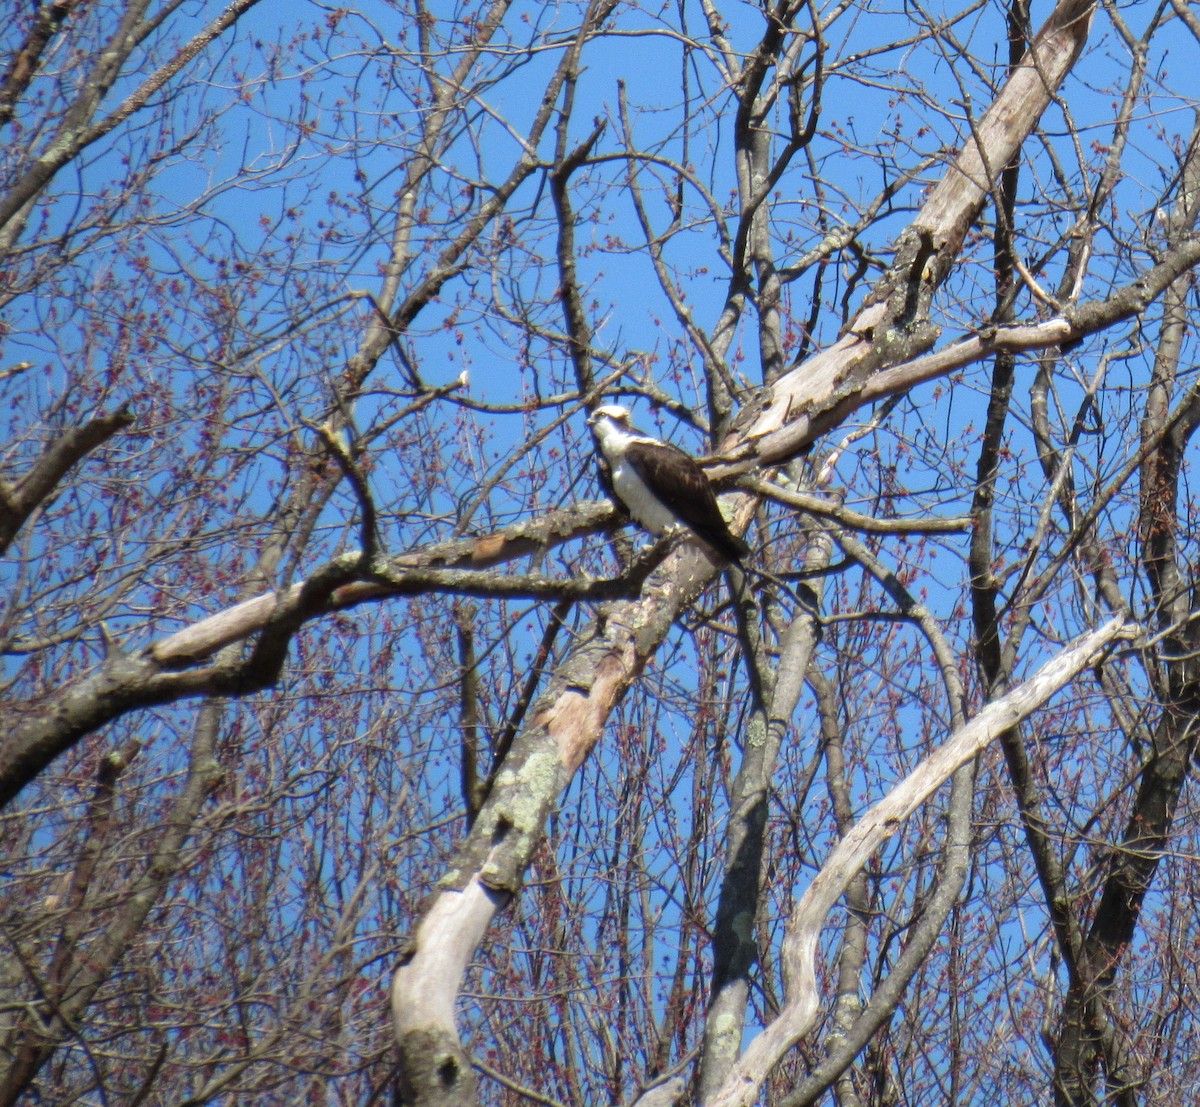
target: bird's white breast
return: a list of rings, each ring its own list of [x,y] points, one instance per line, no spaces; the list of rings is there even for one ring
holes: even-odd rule
[[[614,491],[636,521],[647,530],[656,535],[661,535],[679,522],[676,516],[650,491],[632,466],[619,457],[614,459],[605,451],[609,464]]]

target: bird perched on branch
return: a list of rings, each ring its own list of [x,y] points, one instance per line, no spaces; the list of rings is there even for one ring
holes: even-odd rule
[[[614,498],[622,504],[637,523],[657,536],[679,528],[687,529],[728,562],[741,563],[750,551],[745,543],[731,533],[719,507],[711,485],[697,462],[677,447],[637,431],[631,424],[628,410],[615,404],[597,407],[587,420],[599,447],[602,473]]]

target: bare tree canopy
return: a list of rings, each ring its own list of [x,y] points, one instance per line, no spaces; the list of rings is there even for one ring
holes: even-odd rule
[[[911,1103],[1185,1104],[1200,1086],[1200,822],[1194,808],[1200,709],[1200,521],[1190,489],[1191,438],[1200,425],[1195,272],[1200,259],[1200,18],[1187,2],[690,3],[301,4],[62,0],[21,6],[0,30],[0,393],[7,432],[0,453],[0,1104],[241,1103],[884,1105]],[[685,534],[644,535],[604,493],[586,419],[607,402],[702,461],[734,539],[709,515],[733,563]]]

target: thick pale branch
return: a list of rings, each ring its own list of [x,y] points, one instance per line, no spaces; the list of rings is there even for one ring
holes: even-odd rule
[[[834,345],[790,370],[776,382],[768,405],[756,413],[742,435],[723,444],[726,454],[753,441],[752,464],[770,464],[792,454],[868,400],[863,389],[872,384],[872,399],[881,394],[876,379],[882,369],[913,360],[931,347],[939,334],[927,318],[929,301],[956,261],[964,236],[981,211],[996,175],[1013,159],[1077,59],[1087,38],[1094,3],[1089,0],[1061,0],[962,150],[909,227],[897,239],[894,262]]]
[[[50,762],[86,734],[132,710],[207,694],[242,694],[269,686],[278,678],[292,637],[303,625],[330,612],[389,597],[434,592],[509,598],[612,600],[634,594],[665,553],[663,547],[652,550],[622,578],[594,580],[576,577],[563,581],[539,576],[507,577],[474,569],[541,550],[554,543],[602,528],[613,514],[608,503],[597,503],[569,509],[481,538],[441,544],[370,569],[359,554],[344,555],[289,590],[254,597],[156,642],[135,655],[112,652],[98,669],[59,691],[50,704],[12,705],[15,722],[0,748],[0,808],[5,805]],[[228,646],[257,636],[247,656],[217,660],[202,668],[194,667]]]
[[[791,388],[795,414],[785,425],[758,438],[751,447],[724,451],[736,460],[711,470],[715,479],[767,465],[776,465],[794,456],[824,432],[840,424],[856,410],[1003,353],[1037,351],[1068,344],[1143,313],[1181,275],[1200,264],[1200,238],[1191,239],[1172,250],[1163,261],[1104,299],[1084,302],[1058,316],[1037,323],[993,327],[936,352],[898,362],[890,367],[879,369],[854,388],[841,393],[816,395],[824,377],[818,373],[812,380],[794,381]],[[823,363],[844,346],[845,338],[805,364]]]
[[[816,946],[827,917],[852,878],[886,839],[960,767],[982,752],[996,737],[1020,723],[1082,672],[1096,664],[1116,641],[1136,639],[1138,628],[1117,618],[1076,640],[1025,682],[988,705],[873,807],[840,842],[792,912],[784,944],[784,964],[787,989],[786,1003],[774,1021],[752,1042],[709,1107],[750,1107],[772,1068],[810,1028],[817,1012]]]
[[[601,609],[533,706],[495,778],[490,795],[428,909],[394,981],[392,996],[393,1017],[408,1082],[419,1090],[414,1103],[470,1103],[474,1085],[452,1018],[462,973],[496,912],[517,892],[543,834],[546,818],[601,734],[605,722],[682,611],[716,574],[717,566],[694,544],[676,550],[650,579],[637,602],[618,602]]]
[[[474,1101],[475,1080],[470,1061],[460,1045],[454,1019],[454,1005],[464,973],[493,915],[507,902],[508,896],[487,887],[479,878],[473,878],[460,890],[442,892],[426,913],[393,980],[392,999],[393,1024],[402,1059],[401,1086],[411,1097],[422,1103],[454,1105]],[[447,1095],[441,1100],[431,1089],[445,1088]]]
[[[361,557],[353,553],[326,564],[295,591],[279,596],[253,647],[244,654],[233,650],[204,668],[173,673],[147,653],[132,657],[112,648],[98,668],[55,695],[50,701],[9,705],[11,723],[0,744],[0,809],[5,806],[54,759],[84,736],[129,711],[206,694],[238,695],[268,687],[278,679],[291,639],[303,624],[325,608],[331,593],[361,573]]]
[[[995,179],[1018,151],[1032,124],[1039,118],[1066,74],[1073,67],[1088,37],[1096,0],[1060,0],[1035,38],[1021,63],[1013,70],[1002,91],[974,130],[950,170],[930,195],[914,225],[952,228],[957,238],[955,250],[970,226],[970,220],[964,220],[965,210],[983,205]]]
[[[463,594],[561,599],[572,588],[582,599],[589,590],[618,582],[559,581],[530,576],[510,588],[504,579],[481,571],[515,559],[539,553],[574,538],[602,531],[611,523],[613,508],[603,501],[577,505],[482,536],[441,543],[388,560],[383,568],[388,580],[354,582],[333,592],[323,613],[349,608],[371,600],[426,591],[456,592]],[[152,644],[146,653],[165,668],[191,664],[232,643],[246,639],[266,625],[282,596],[270,591],[215,614]],[[623,582],[615,591],[601,591],[590,598],[614,598],[625,591]],[[297,594],[304,584],[299,582],[282,595],[284,599]]]

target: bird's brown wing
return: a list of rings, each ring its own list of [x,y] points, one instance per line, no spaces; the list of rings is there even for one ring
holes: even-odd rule
[[[688,454],[667,443],[648,443],[632,442],[626,448],[626,458],[651,489],[670,489],[669,506],[682,522],[728,561],[739,562],[750,552],[745,543],[730,532],[718,505],[711,485],[701,468]]]

